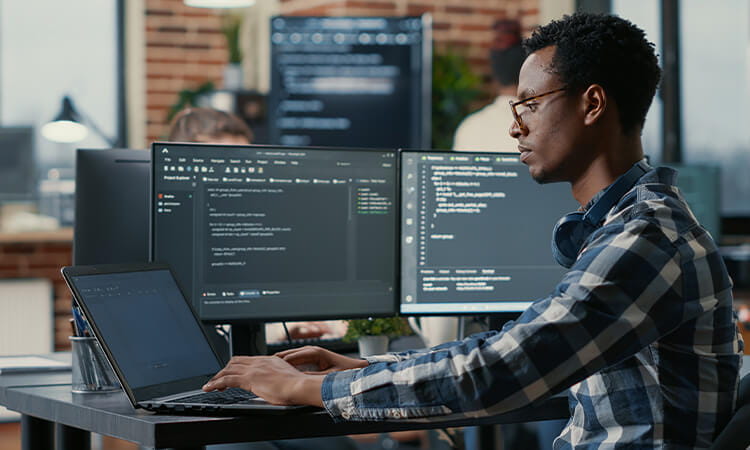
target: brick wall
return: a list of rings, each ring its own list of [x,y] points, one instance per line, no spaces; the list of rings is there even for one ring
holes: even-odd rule
[[[207,81],[212,81],[217,88],[221,88],[222,70],[226,64],[228,55],[225,38],[221,32],[222,13],[217,10],[187,7],[183,4],[183,0],[145,0],[146,108],[146,124],[147,144],[154,140],[164,139],[168,131],[167,115],[170,107],[177,101],[179,92],[184,89],[194,89]]]
[[[23,278],[47,278],[53,283],[54,295],[55,325],[55,349],[59,351],[69,349],[69,342],[67,338],[70,334],[70,328],[68,320],[71,316],[71,296],[60,273],[60,267],[72,264],[72,245],[70,241],[61,242],[16,242],[0,243],[0,279]]]
[[[213,81],[217,87],[221,87],[222,70],[227,60],[226,44],[221,33],[222,13],[215,10],[185,7],[182,0],[145,0],[146,50],[146,77],[147,141],[144,146],[156,139],[164,138],[168,130],[167,115],[170,106],[177,100],[179,90],[194,89],[206,81]],[[486,98],[491,97],[491,81],[488,56],[492,23],[499,18],[519,18],[526,33],[537,25],[539,14],[539,0],[280,0],[280,13],[290,15],[373,16],[379,15],[390,16],[417,15],[428,12],[433,15],[435,52],[449,47],[466,55],[476,72],[483,75]]]

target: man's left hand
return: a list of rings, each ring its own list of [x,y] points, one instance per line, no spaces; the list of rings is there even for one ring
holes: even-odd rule
[[[269,402],[278,405],[309,405],[323,407],[321,388],[324,375],[312,375],[301,372],[281,358],[274,356],[264,356],[252,357],[236,356],[231,359],[228,364],[203,386],[203,391],[222,390],[232,387],[237,387],[250,391]]]

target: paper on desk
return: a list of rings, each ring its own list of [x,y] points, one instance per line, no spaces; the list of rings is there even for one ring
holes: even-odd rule
[[[53,371],[69,370],[71,367],[70,363],[63,362],[36,356],[4,356],[0,358],[0,374],[36,372]]]

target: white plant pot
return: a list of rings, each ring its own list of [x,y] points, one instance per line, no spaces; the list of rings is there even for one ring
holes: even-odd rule
[[[363,336],[358,339],[358,344],[360,357],[364,357],[383,354],[388,351],[388,343],[389,341],[387,336]]]
[[[224,89],[232,91],[242,90],[243,80],[242,67],[240,63],[230,63],[224,67],[223,74],[223,79]]]

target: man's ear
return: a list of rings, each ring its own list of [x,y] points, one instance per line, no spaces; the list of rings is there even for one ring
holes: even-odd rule
[[[586,89],[582,95],[582,99],[584,114],[584,124],[588,126],[595,124],[603,116],[607,106],[607,96],[603,86],[596,84],[592,84]]]

